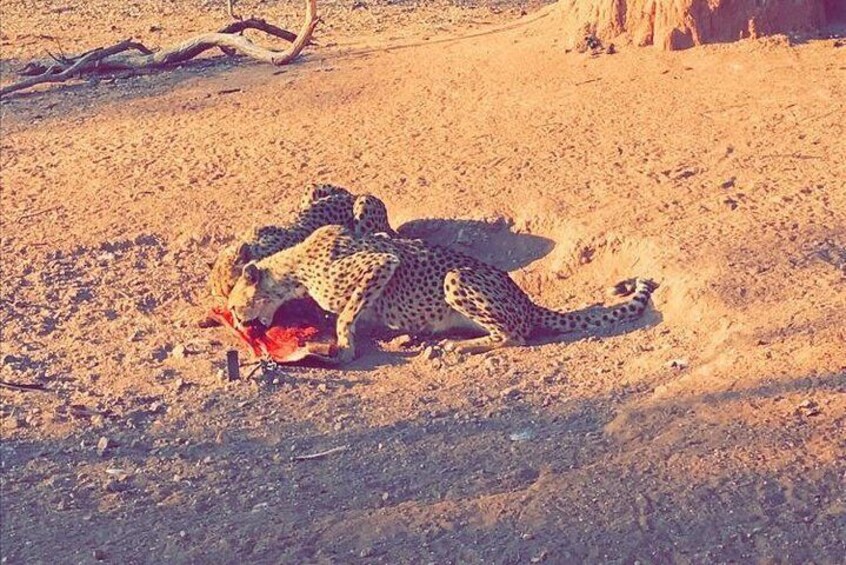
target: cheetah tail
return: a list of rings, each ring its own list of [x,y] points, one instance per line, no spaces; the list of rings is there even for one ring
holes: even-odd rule
[[[621,322],[636,319],[643,315],[650,297],[658,285],[651,280],[637,278],[634,282],[634,294],[625,302],[609,307],[598,307],[594,306],[581,310],[570,312],[559,312],[538,306],[536,312],[535,329],[541,332],[556,334],[610,327]]]

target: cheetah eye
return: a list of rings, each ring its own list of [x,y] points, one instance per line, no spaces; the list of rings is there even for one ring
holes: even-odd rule
[[[244,266],[242,273],[247,282],[252,285],[257,285],[261,278],[261,271],[258,266],[254,263],[249,263]]]

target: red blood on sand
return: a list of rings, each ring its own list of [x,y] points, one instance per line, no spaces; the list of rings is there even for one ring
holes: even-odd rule
[[[212,308],[210,316],[235,333],[250,347],[256,356],[268,356],[274,360],[282,362],[297,360],[303,357],[302,349],[321,334],[321,326],[325,327],[325,322],[314,310],[308,311],[300,309],[296,309],[297,318],[306,318],[306,323],[291,325],[291,309],[280,308],[276,313],[272,325],[267,329],[250,327],[242,330],[235,327],[231,313],[226,308],[220,307]]]

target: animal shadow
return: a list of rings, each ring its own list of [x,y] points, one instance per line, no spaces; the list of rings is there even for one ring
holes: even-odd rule
[[[458,250],[504,271],[515,271],[547,255],[555,247],[555,242],[547,238],[535,235],[513,233],[509,223],[503,219],[493,222],[474,220],[422,219],[409,221],[398,228],[397,233],[404,238],[423,240],[428,243]]]

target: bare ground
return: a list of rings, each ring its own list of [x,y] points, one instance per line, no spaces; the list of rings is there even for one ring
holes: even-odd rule
[[[2,380],[45,384],[49,392],[2,391],[2,558],[4,563],[111,562],[696,562],[756,561],[837,563],[846,555],[846,156],[846,50],[830,39],[793,45],[779,38],[668,53],[636,48],[597,57],[563,51],[546,10],[519,17],[522,5],[374,4],[366,8],[327,4],[319,47],[289,69],[206,61],[167,73],[54,87],[3,101],[2,143]],[[208,262],[233,233],[249,225],[286,220],[306,183],[333,182],[384,198],[395,226],[467,250],[506,268],[541,303],[566,309],[611,299],[603,290],[621,278],[649,275],[661,283],[646,320],[608,335],[580,336],[463,359],[429,359],[417,348],[375,341],[349,369],[292,368],[228,384],[217,375],[233,342],[224,332],[197,330],[191,322],[209,306],[204,287]],[[100,1],[81,7],[10,1],[3,4],[2,71],[57,44],[69,53],[135,35],[159,44],[226,23],[221,5]],[[296,28],[298,5],[270,2],[240,7]],[[291,458],[341,446],[348,449],[311,461]]]

